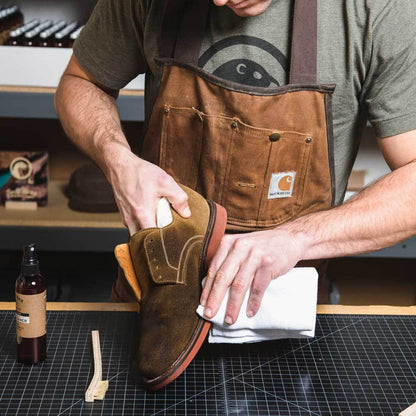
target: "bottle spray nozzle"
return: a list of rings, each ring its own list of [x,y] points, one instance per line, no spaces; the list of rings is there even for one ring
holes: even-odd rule
[[[27,273],[34,274],[39,273],[39,264],[37,254],[37,252],[34,244],[28,244],[23,247],[22,271],[22,272]]]
[[[34,244],[27,244],[29,245],[25,245],[23,249],[23,262],[27,264],[32,264],[38,261],[36,249]]]

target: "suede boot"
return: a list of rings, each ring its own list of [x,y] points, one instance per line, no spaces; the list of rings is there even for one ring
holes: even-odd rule
[[[146,386],[152,390],[157,390],[165,386],[176,378],[185,370],[200,348],[209,330],[210,323],[199,317],[195,311],[198,306],[202,289],[201,282],[206,274],[209,264],[224,234],[227,216],[224,208],[213,202],[208,200],[189,188],[183,187],[188,196],[188,201],[192,214],[191,218],[185,219],[172,210],[173,222],[164,228],[152,228],[139,231],[131,237],[128,245],[135,276],[131,276],[131,269],[124,263],[125,277],[140,304],[138,349],[137,354],[137,366]]]

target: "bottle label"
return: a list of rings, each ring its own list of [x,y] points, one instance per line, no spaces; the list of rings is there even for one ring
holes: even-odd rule
[[[23,338],[36,338],[46,334],[46,291],[43,292],[35,295],[24,295],[16,292],[16,326],[18,339]]]

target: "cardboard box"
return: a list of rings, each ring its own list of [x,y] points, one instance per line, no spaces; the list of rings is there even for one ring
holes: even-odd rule
[[[0,202],[4,204],[8,201],[36,202],[38,206],[46,206],[48,199],[48,153],[45,151],[0,151]]]

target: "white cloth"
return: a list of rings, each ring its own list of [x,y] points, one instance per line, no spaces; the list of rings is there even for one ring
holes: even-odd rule
[[[315,332],[318,272],[313,268],[294,268],[290,272],[275,279],[271,282],[265,293],[259,310],[254,317],[247,317],[246,312],[247,303],[249,294],[246,295],[237,320],[233,325],[227,325],[224,321],[229,292],[226,295],[217,314],[210,320],[213,324],[210,329],[208,341],[212,343],[239,343],[256,342],[286,338],[302,338],[313,337]],[[200,305],[197,309],[198,314],[203,317],[204,308]]]

